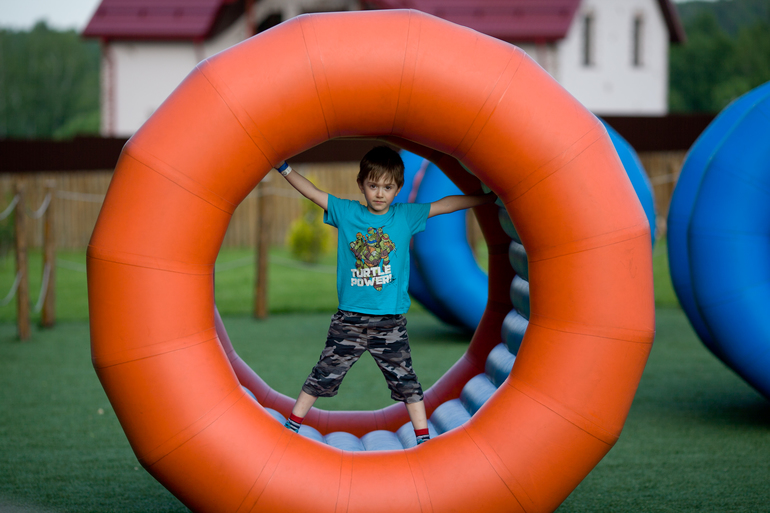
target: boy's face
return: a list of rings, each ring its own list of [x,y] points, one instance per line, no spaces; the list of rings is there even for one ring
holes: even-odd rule
[[[400,190],[390,177],[382,177],[376,181],[367,178],[363,183],[359,183],[359,188],[364,195],[367,203],[367,207],[370,212],[377,215],[382,215],[388,212],[389,208],[395,197]]]

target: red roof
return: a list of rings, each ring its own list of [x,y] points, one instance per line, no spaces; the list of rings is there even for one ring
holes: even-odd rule
[[[581,0],[372,0],[367,2],[370,6],[387,9],[396,8],[405,8],[416,9],[504,40],[516,42],[527,41],[551,41],[561,39],[565,37],[580,4]],[[669,31],[670,42],[684,42],[684,33],[676,10],[670,0],[658,0]]]
[[[83,32],[83,36],[122,39],[205,39],[211,36],[217,25],[217,21],[222,15],[226,7],[235,7],[236,0],[103,0]],[[241,5],[239,14],[244,11]]]
[[[82,34],[86,37],[100,37],[110,39],[207,39],[234,21],[244,10],[243,3],[236,0],[103,0]],[[565,37],[582,0],[371,0],[362,2],[369,7],[382,8],[407,8],[419,10],[507,41],[517,42],[530,41],[554,41]],[[677,12],[670,0],[658,0],[668,27],[670,42],[683,42],[685,37]]]
[[[581,0],[377,0],[369,2],[372,6],[383,8],[409,8],[421,11],[473,29],[491,36],[508,41],[550,41],[565,38]]]

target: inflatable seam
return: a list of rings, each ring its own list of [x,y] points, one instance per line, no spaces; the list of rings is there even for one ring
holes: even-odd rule
[[[419,447],[415,447],[415,451],[406,450],[405,453],[410,472],[420,505],[421,511],[433,511],[432,503],[429,490],[426,483],[424,473],[415,452],[419,450]]]
[[[592,422],[570,408],[525,382],[517,378],[511,377],[505,382],[510,386],[523,395],[543,406],[587,434],[609,446],[613,446],[617,441],[619,436],[612,433]]]
[[[514,499],[522,510],[526,512],[535,510],[536,508],[534,503],[522,485],[518,481],[505,463],[486,441],[482,436],[473,436],[473,427],[467,424],[460,428],[465,432],[492,469],[508,489]]]
[[[214,275],[214,265],[198,264],[190,264],[140,255],[134,255],[120,251],[111,251],[93,246],[88,246],[88,259],[90,264],[95,260],[121,265],[125,265],[158,271],[197,276]],[[94,254],[95,253],[104,253],[104,255]]]
[[[276,442],[271,451],[266,464],[263,466],[254,482],[244,497],[236,512],[242,512],[252,511],[257,503],[283,458],[285,452],[292,439],[301,435],[294,433],[287,429],[282,429]]]
[[[93,366],[98,369],[103,369],[136,361],[163,355],[180,350],[185,349],[209,342],[216,339],[219,345],[214,327],[205,330],[183,337],[157,343],[151,345],[99,356],[93,356],[92,359]]]
[[[511,51],[511,55],[487,97],[474,118],[460,142],[448,153],[454,157],[459,161],[467,155],[472,149],[481,134],[508,91],[521,65],[523,58],[524,52],[515,47]],[[513,68],[514,57],[519,57]]]
[[[219,402],[186,427],[181,430],[162,443],[139,458],[140,462],[147,468],[151,467],[168,455],[188,442],[201,433],[215,422],[235,405],[239,401],[248,395],[238,384],[232,391]]]
[[[209,84],[214,90],[252,142],[257,150],[262,154],[266,161],[272,165],[278,165],[279,159],[276,151],[243,106],[238,100],[237,96],[233,93],[228,84],[219,77],[213,64],[206,59],[196,67]],[[265,155],[265,149],[269,150],[270,155]],[[256,136],[258,140],[254,140]]]
[[[350,500],[350,494],[352,489],[352,485],[354,457],[353,453],[343,451],[340,465],[339,484],[337,497],[334,509],[335,513],[340,512],[347,512]]]
[[[88,246],[87,255],[89,261],[96,260],[118,264],[150,269],[159,271],[170,272],[189,275],[213,275],[214,271],[214,264],[192,264],[170,260],[161,259],[156,257],[126,253],[121,251],[111,250],[90,245]]]
[[[401,76],[399,82],[398,96],[396,102],[396,107],[391,128],[391,134],[399,136],[404,133],[411,104],[411,100],[420,46],[422,24],[418,17],[413,16],[415,10],[409,9],[408,14],[406,45],[404,52],[404,57]],[[407,82],[409,86],[408,89],[404,89]],[[401,95],[407,90],[407,94]],[[416,23],[416,29],[413,28]]]
[[[136,143],[127,144],[123,151],[123,155],[133,159],[155,173],[205,202],[226,213],[232,215],[237,206],[231,202],[225,199],[220,196],[152,154],[138,147]]]
[[[650,234],[649,225],[645,219],[644,223],[600,234],[595,236],[568,242],[555,246],[546,247],[541,249],[527,250],[527,256],[531,275],[531,268],[533,263],[572,255],[595,250],[630,241],[639,238],[650,239]]]
[[[603,326],[589,325],[563,319],[552,318],[537,314],[533,314],[529,320],[529,324],[545,329],[553,331],[620,341],[645,345],[652,345],[655,332],[655,329],[634,329],[609,326]],[[554,323],[558,323],[559,327],[555,327]]]
[[[308,16],[300,16],[299,21],[306,53],[310,66],[311,75],[312,75],[320,108],[323,115],[328,137],[333,138],[338,137],[340,133],[337,127],[337,118],[331,94],[327,76],[321,53],[320,45],[318,43],[313,18]],[[308,44],[311,34],[313,40],[310,45]]]
[[[508,203],[511,203],[545,180],[565,167],[603,138],[609,139],[606,129],[598,119],[594,118],[597,123],[589,129],[569,146],[529,174],[525,176],[517,183],[511,187]]]

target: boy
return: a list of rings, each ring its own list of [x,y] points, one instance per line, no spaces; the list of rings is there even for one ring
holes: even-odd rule
[[[345,374],[367,349],[385,376],[393,399],[405,403],[419,445],[430,438],[421,385],[413,371],[404,315],[410,306],[408,293],[409,271],[409,243],[412,236],[424,230],[427,218],[493,202],[497,197],[493,194],[448,196],[430,204],[392,203],[404,183],[404,164],[398,153],[385,145],[369,150],[361,162],[357,182],[366,202],[366,207],[356,201],[339,199],[317,188],[284,162],[277,169],[296,190],[325,210],[324,222],[338,228],[337,285],[339,309],[332,319],[325,348],[302,389],[285,426],[296,432],[317,398],[335,396]]]

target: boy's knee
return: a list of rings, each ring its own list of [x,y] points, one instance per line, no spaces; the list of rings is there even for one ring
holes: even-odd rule
[[[329,387],[324,387],[315,382],[308,381],[302,386],[302,391],[309,395],[316,397],[331,397],[336,396],[338,392],[339,384],[333,385]]]
[[[396,383],[389,383],[389,387],[391,390],[391,396],[394,400],[406,403],[414,403],[422,401],[424,394],[420,383],[415,376],[413,380],[404,381],[400,381]]]

